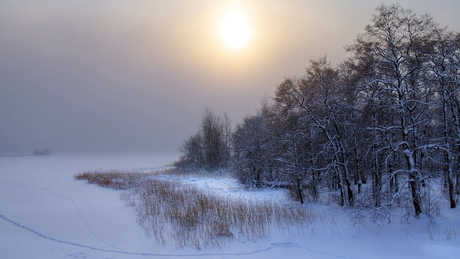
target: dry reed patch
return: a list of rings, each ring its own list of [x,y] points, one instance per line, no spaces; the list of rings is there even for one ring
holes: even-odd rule
[[[74,178],[76,180],[85,180],[91,184],[96,184],[102,187],[106,187],[115,189],[119,190],[131,188],[137,184],[140,179],[144,178],[150,174],[138,172],[129,172],[113,170],[110,171],[105,171],[85,172],[75,175]]]
[[[165,244],[172,243],[178,247],[191,246],[198,249],[221,246],[235,240],[242,242],[255,241],[269,236],[272,230],[288,231],[292,229],[303,229],[313,222],[315,217],[314,213],[307,207],[292,203],[281,203],[268,200],[258,200],[223,196],[211,191],[205,191],[192,184],[183,183],[179,180],[162,179],[153,175],[132,173],[108,172],[106,176],[99,173],[84,173],[74,178],[79,180],[84,179],[91,183],[95,183],[102,186],[126,190],[120,195],[126,205],[134,207],[136,211],[138,224],[143,227],[149,236],[153,237],[160,243]]]

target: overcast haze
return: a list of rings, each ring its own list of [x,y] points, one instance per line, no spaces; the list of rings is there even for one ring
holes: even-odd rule
[[[120,152],[177,151],[183,140],[196,132],[203,110],[208,106],[221,116],[226,111],[234,125],[241,122],[243,117],[254,114],[264,95],[272,96],[277,84],[286,77],[301,76],[310,59],[316,59],[326,54],[334,65],[346,58],[344,47],[353,43],[358,33],[362,32],[378,5],[396,3],[392,1],[293,0],[227,1],[206,0],[188,1],[167,0],[163,1],[122,0],[15,1],[1,0],[0,5],[0,153],[31,152],[35,149],[49,148],[53,152],[115,151]],[[221,41],[218,25],[229,7],[237,7],[246,15],[251,31],[250,42],[240,50],[231,50]],[[439,24],[460,32],[460,0],[427,1],[400,1],[403,7],[412,9],[419,14],[429,13]]]

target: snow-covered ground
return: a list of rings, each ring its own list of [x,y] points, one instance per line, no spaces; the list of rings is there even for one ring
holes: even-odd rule
[[[18,157],[0,157],[0,258],[202,258],[402,258],[460,258],[460,209],[444,210],[445,219],[437,219],[438,226],[434,228],[427,228],[427,220],[423,219],[415,220],[409,225],[396,222],[382,227],[371,225],[357,227],[351,226],[346,211],[333,207],[315,206],[314,210],[319,215],[314,225],[303,231],[280,232],[274,231],[270,238],[248,243],[234,242],[219,248],[199,250],[157,244],[154,239],[147,237],[145,232],[136,222],[136,215],[132,207],[126,207],[120,197],[120,192],[73,180],[74,174],[88,170],[128,169],[135,168],[155,168],[166,164],[177,158],[169,155],[146,154],[126,156],[117,155]],[[244,190],[236,180],[224,177],[214,177],[206,178],[195,176],[183,180],[225,195],[235,195],[258,199],[284,200],[284,193],[279,190]]]

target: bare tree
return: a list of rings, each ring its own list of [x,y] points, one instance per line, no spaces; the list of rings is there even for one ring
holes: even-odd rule
[[[444,155],[443,163],[444,167],[444,182],[449,194],[450,208],[456,208],[456,197],[459,193],[459,167],[458,167],[460,152],[460,105],[459,101],[460,93],[460,35],[450,32],[445,29],[436,29],[435,38],[431,41],[432,53],[428,63],[430,71],[428,75],[434,84],[434,86],[439,95],[439,99],[441,110],[442,125],[440,147]]]
[[[213,170],[219,168],[223,163],[223,157],[224,155],[222,147],[224,144],[224,132],[221,119],[210,109],[206,108],[202,118],[201,127],[200,133],[202,137],[203,153],[206,166],[208,170]]]
[[[191,169],[198,169],[204,167],[204,161],[202,143],[201,134],[197,134],[192,136],[187,140],[183,144],[180,150],[183,155],[177,165],[181,167],[187,167]]]
[[[287,164],[284,168],[289,174],[294,175],[297,182],[297,190],[300,196],[303,189],[301,185],[305,178],[309,178],[316,187],[310,188],[316,197],[317,193],[316,186],[321,178],[319,172],[330,179],[330,188],[340,190],[340,205],[354,206],[354,194],[351,183],[351,179],[356,173],[359,162],[355,127],[352,125],[356,115],[355,111],[351,108],[354,101],[349,87],[345,85],[337,69],[333,69],[325,58],[311,61],[311,65],[307,68],[305,77],[299,80],[287,79],[278,86],[275,99],[281,115],[279,121],[283,122],[284,127],[279,139],[280,145],[286,147],[278,158]]]
[[[377,10],[372,19],[372,24],[366,26],[364,34],[359,35],[354,45],[349,48],[358,62],[369,69],[367,74],[373,76],[366,81],[374,88],[380,90],[379,96],[381,104],[385,104],[388,114],[394,114],[394,120],[389,121],[385,124],[376,125],[375,129],[381,132],[386,143],[384,149],[388,151],[384,161],[389,161],[391,155],[403,156],[406,164],[392,170],[390,178],[403,173],[408,176],[404,184],[408,184],[410,188],[414,210],[416,216],[423,212],[421,200],[421,185],[426,173],[421,168],[423,156],[429,146],[424,140],[424,129],[430,122],[429,103],[430,89],[426,85],[423,77],[424,69],[424,63],[429,55],[425,44],[433,35],[435,24],[428,15],[418,16],[408,9],[404,9],[399,5],[386,6],[382,5]]]
[[[232,166],[236,173],[238,178],[242,183],[254,186],[258,188],[263,186],[264,174],[268,169],[268,143],[269,135],[267,126],[262,115],[258,113],[258,115],[245,118],[242,124],[238,125],[233,135],[233,166]]]
[[[223,119],[217,116],[210,108],[206,108],[203,115],[199,132],[185,141],[181,149],[183,155],[180,159],[177,165],[183,167],[188,167],[194,169],[200,168],[210,171],[220,168],[225,168],[227,167],[230,154],[230,140],[231,130],[230,121],[227,115],[225,114]]]
[[[408,214],[418,216],[422,213],[432,216],[434,211],[429,186],[433,179],[443,179],[451,208],[456,207],[460,193],[460,35],[438,27],[429,15],[419,15],[398,5],[381,6],[376,9],[371,22],[357,38],[354,44],[348,47],[350,58],[333,68],[325,57],[311,61],[302,78],[287,78],[277,86],[273,104],[263,103],[261,111],[253,116],[246,117],[232,134],[228,116],[217,117],[208,107],[204,113],[199,132],[184,143],[182,147],[184,164],[196,165],[207,170],[212,170],[230,165],[241,182],[257,187],[270,185],[287,187],[293,198],[301,202],[317,201],[325,191],[331,192],[341,206],[362,206],[380,209],[393,206],[406,206]],[[370,180],[370,186],[363,185]]]

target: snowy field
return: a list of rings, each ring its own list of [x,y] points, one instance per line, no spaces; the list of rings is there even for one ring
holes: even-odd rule
[[[460,258],[460,209],[444,210],[444,218],[436,220],[437,226],[429,228],[426,219],[413,220],[410,225],[397,222],[380,227],[375,225],[359,226],[352,226],[345,210],[334,207],[314,206],[317,217],[315,224],[303,231],[281,231],[273,230],[270,237],[256,242],[239,243],[235,241],[220,248],[198,250],[191,248],[180,248],[170,245],[160,245],[146,235],[145,231],[136,223],[136,215],[132,207],[127,207],[120,198],[121,191],[109,189],[87,184],[83,181],[74,181],[73,175],[88,170],[131,169],[135,168],[148,169],[160,167],[176,159],[170,155],[146,154],[126,156],[119,155],[18,157],[0,157],[0,258],[236,258],[240,259],[247,258]],[[282,202],[285,198],[281,190],[266,190],[252,191],[244,190],[236,180],[224,177],[214,177],[206,178],[195,176],[183,180],[225,195],[233,195],[259,199],[270,199]]]

